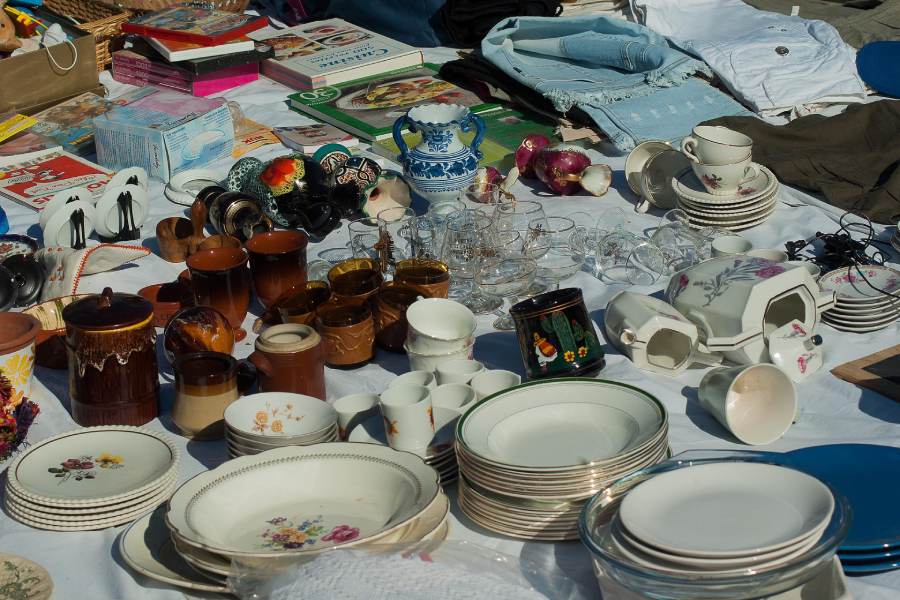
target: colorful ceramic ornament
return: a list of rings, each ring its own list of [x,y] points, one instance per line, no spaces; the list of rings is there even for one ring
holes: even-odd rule
[[[286,227],[291,227],[297,224],[296,212],[303,206],[327,197],[321,167],[311,158],[298,153],[292,153],[265,163],[254,157],[246,157],[237,161],[230,170],[226,182],[226,187],[233,192],[241,192],[258,199],[266,216],[277,224]]]
[[[334,173],[337,168],[351,158],[352,154],[346,147],[340,144],[332,143],[334,144],[327,144],[318,149],[313,155],[312,159],[321,166],[323,174],[327,177]]]
[[[545,148],[539,152],[533,162],[533,168],[538,178],[554,192],[561,195],[570,195],[576,193],[580,188],[579,182],[583,171],[592,164],[590,159],[581,148],[561,146],[556,146],[551,148]]]
[[[525,137],[515,152],[515,160],[516,166],[523,177],[530,178],[535,178],[536,176],[533,166],[534,159],[536,158],[538,152],[544,148],[550,146],[550,140],[545,136],[536,134],[532,134]]]
[[[411,203],[410,188],[400,173],[390,170],[386,170],[381,173],[375,186],[370,188],[366,192],[366,198],[362,210],[368,216],[373,217],[383,210],[396,207],[409,207]]]
[[[357,156],[349,158],[335,168],[329,179],[332,188],[337,189],[345,187],[355,188],[358,196],[362,197],[366,190],[376,185],[382,169],[373,159],[361,156]]]

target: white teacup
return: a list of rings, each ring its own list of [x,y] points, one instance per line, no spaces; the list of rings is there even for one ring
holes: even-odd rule
[[[753,179],[759,175],[759,171],[756,165],[748,158],[734,163],[719,165],[712,165],[704,163],[691,162],[691,165],[695,174],[709,194],[716,196],[732,196],[737,194],[740,186],[744,183]]]
[[[430,391],[426,386],[406,384],[388,388],[380,397],[380,405],[384,420],[386,437],[389,445],[395,449],[421,454],[433,439],[435,429]]]
[[[424,370],[413,370],[395,377],[388,385],[388,387],[395,387],[399,385],[420,385],[432,389],[437,385],[434,373]]]
[[[477,398],[475,390],[469,385],[461,383],[451,383],[438,386],[431,391],[432,399],[432,403],[434,407],[443,408],[462,414],[476,402]]]
[[[738,254],[744,254],[752,250],[753,246],[750,241],[738,235],[728,235],[719,237],[714,239],[711,245],[712,257],[720,257]]]
[[[442,385],[454,383],[468,384],[476,375],[484,370],[484,366],[480,361],[469,359],[456,359],[454,360],[447,360],[438,364],[435,371],[438,385]]]
[[[698,395],[701,405],[740,441],[750,445],[767,445],[781,438],[793,422],[797,408],[797,397],[793,382],[784,371],[773,365],[764,363],[750,366],[726,367],[715,368],[704,376],[699,385]]]
[[[476,396],[479,401],[490,395],[517,385],[521,384],[521,377],[517,374],[510,371],[502,370],[485,370],[474,377],[471,382],[471,386],[476,391]]]
[[[710,165],[721,165],[735,163],[751,158],[753,140],[742,133],[720,126],[697,125],[692,131],[692,135],[686,137],[682,140],[681,147],[682,152],[694,163],[704,163]]]
[[[339,398],[333,402],[332,406],[337,413],[340,439],[345,440],[354,427],[378,412],[379,396],[372,393],[357,393]]]
[[[776,262],[784,262],[788,260],[788,255],[786,252],[776,249],[756,249],[746,252],[746,254],[753,257],[762,258]]]

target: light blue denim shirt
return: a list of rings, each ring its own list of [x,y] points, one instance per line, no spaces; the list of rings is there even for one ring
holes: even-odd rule
[[[620,150],[627,151],[646,139],[677,140],[688,134],[694,125],[704,120],[726,115],[749,114],[742,106],[721,92],[701,81],[690,78],[696,74],[712,75],[709,66],[670,46],[666,39],[643,26],[613,18],[588,15],[568,18],[516,17],[500,21],[482,41],[482,52],[485,58],[511,77],[534,89],[553,102],[556,109],[563,113],[576,106],[585,111]]]

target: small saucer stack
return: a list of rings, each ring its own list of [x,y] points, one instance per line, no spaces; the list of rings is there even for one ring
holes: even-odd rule
[[[58,531],[77,531],[101,529],[130,522],[169,499],[177,484],[179,453],[167,436],[149,429],[124,426],[86,427],[58,435],[33,445],[14,460],[7,471],[4,501],[7,514],[19,521],[34,528]]]
[[[691,169],[684,170],[676,177],[672,179],[672,187],[677,198],[678,207],[688,215],[690,225],[697,229],[716,227],[734,231],[746,229],[761,224],[773,214],[776,207],[780,185],[774,174],[764,166],[752,163],[758,170],[758,176],[742,184],[734,195],[720,196],[709,194],[704,186]]]
[[[288,446],[306,446],[319,443],[338,441],[337,414],[329,404],[319,399],[304,395],[282,392],[269,392],[248,395],[229,405],[224,414],[226,440],[230,457],[253,455],[272,449]]]
[[[880,330],[889,326],[900,318],[900,271],[881,265],[861,265],[840,268],[825,274],[819,279],[819,285],[823,290],[835,292],[835,307],[822,314],[822,321],[838,330],[863,333]]]

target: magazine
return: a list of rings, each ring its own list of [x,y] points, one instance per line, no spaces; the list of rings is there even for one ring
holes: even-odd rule
[[[96,164],[58,148],[54,148],[17,156],[0,159],[0,195],[39,211],[57,192],[77,186],[87,187],[96,199],[114,174]]]
[[[343,131],[332,125],[320,123],[288,127],[278,127],[273,130],[284,145],[292,149],[311,155],[324,145],[331,144],[340,144],[349,148],[356,147],[360,143],[357,138]]]
[[[222,44],[264,27],[268,24],[267,18],[253,15],[212,10],[198,6],[179,6],[152,12],[137,17],[121,26],[123,32],[138,34],[142,36],[207,45]]]

